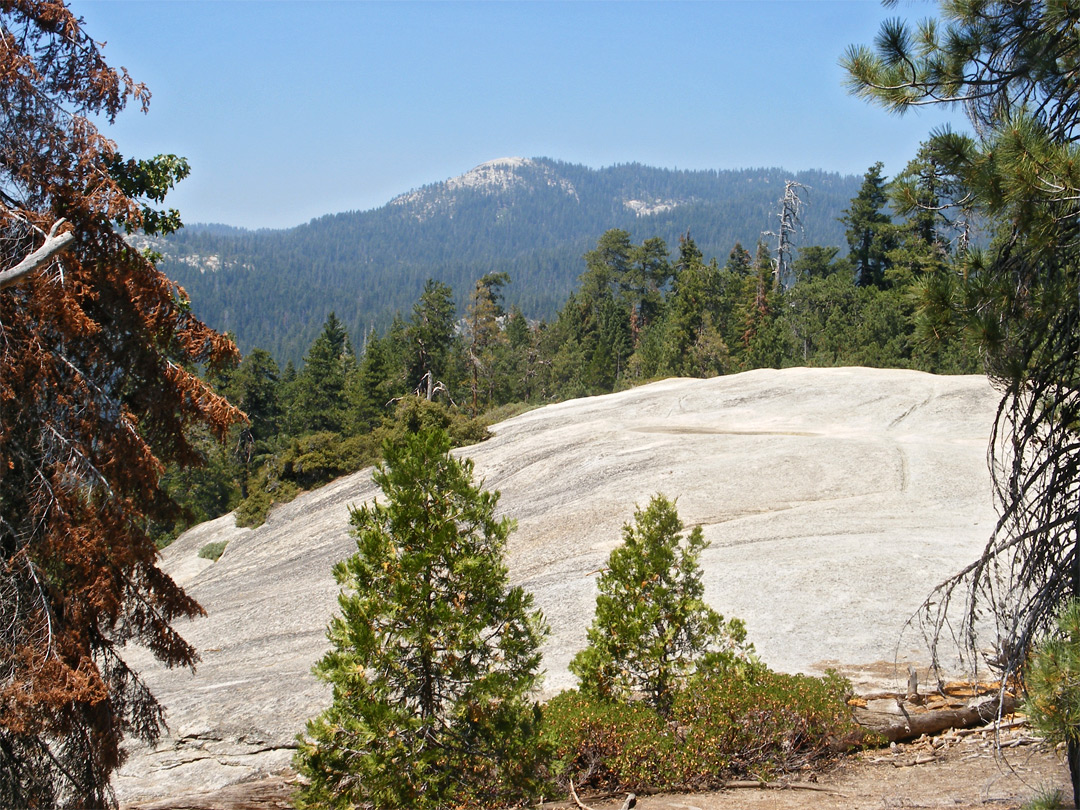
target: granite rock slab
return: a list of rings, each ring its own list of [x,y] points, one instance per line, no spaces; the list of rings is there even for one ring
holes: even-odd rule
[[[473,459],[478,477],[501,493],[500,510],[518,521],[507,555],[511,579],[531,591],[553,630],[544,650],[547,695],[575,685],[566,665],[583,645],[595,602],[597,575],[635,510],[658,492],[675,499],[687,526],[701,526],[711,544],[701,557],[707,601],[721,614],[743,618],[760,657],[776,670],[815,673],[836,665],[850,674],[907,679],[907,664],[925,665],[928,657],[918,632],[904,625],[933,587],[978,555],[996,523],[986,454],[998,396],[983,376],[937,376],[901,369],[795,369],[754,371],[710,379],[670,379],[619,393],[548,405],[495,425],[493,439],[456,451]],[[306,719],[326,706],[330,693],[310,672],[326,648],[325,630],[339,595],[330,567],[356,550],[349,532],[349,511],[377,494],[368,468],[276,507],[263,527],[238,530],[230,515],[191,529],[162,552],[161,565],[201,603],[208,615],[178,627],[203,657],[196,671],[164,669],[141,649],[127,653],[168,711],[169,733],[153,750],[136,745],[115,783],[122,802],[216,788],[285,768]],[[228,545],[217,563],[197,558],[199,547],[223,539]]]

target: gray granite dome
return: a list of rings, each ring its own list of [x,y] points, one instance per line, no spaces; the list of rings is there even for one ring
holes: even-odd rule
[[[932,587],[977,555],[995,523],[985,454],[997,397],[982,376],[941,377],[910,371],[849,368],[762,370],[706,380],[672,379],[620,393],[546,406],[496,425],[492,440],[458,451],[472,458],[487,487],[501,491],[500,509],[518,521],[507,551],[511,579],[531,590],[553,629],[545,648],[546,690],[551,693],[574,685],[566,664],[584,642],[596,593],[596,575],[636,507],[658,492],[674,498],[686,525],[701,525],[711,546],[702,556],[707,599],[721,614],[743,618],[761,659],[777,670],[815,672],[837,664],[852,674],[889,675],[893,662],[926,662],[918,635],[902,628]],[[203,656],[197,672],[162,669],[140,649],[128,652],[168,711],[170,734],[153,752],[137,746],[115,783],[123,801],[215,787],[288,765],[295,736],[328,701],[328,692],[309,672],[326,647],[324,630],[337,604],[331,565],[356,549],[348,533],[348,509],[375,494],[368,469],[279,506],[258,530],[236,529],[230,516],[193,528],[163,552],[162,564],[203,606],[209,615],[178,628]],[[198,548],[215,539],[229,542],[216,564],[197,558]]]

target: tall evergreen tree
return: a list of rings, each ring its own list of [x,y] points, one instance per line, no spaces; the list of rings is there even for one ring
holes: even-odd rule
[[[905,219],[895,227],[895,245],[887,257],[890,266],[886,273],[888,284],[904,288],[908,298],[907,306],[914,306],[912,340],[914,352],[937,371],[947,373],[965,373],[979,370],[977,359],[962,314],[963,267],[957,266],[955,257],[966,251],[970,215],[965,192],[935,155],[933,145],[927,142],[890,185],[890,198],[894,210]],[[954,245],[961,252],[954,255]]]
[[[691,238],[680,239],[680,254],[675,266],[677,271],[672,290],[665,301],[662,320],[655,331],[656,349],[656,364],[645,368],[646,377],[670,375],[707,377],[725,373],[729,362],[729,352],[720,329],[720,321],[731,314],[724,311],[723,286],[720,270],[715,260],[705,265],[701,252]]]
[[[689,232],[679,237],[679,241],[678,256],[673,267],[673,279],[677,280],[679,274],[688,267],[699,264],[704,261],[704,256],[701,250],[691,236]]]
[[[885,209],[888,201],[885,177],[881,173],[884,164],[877,162],[866,173],[858,195],[852,199],[849,207],[841,219],[847,226],[846,236],[854,272],[854,281],[857,286],[883,286],[888,263],[887,256],[894,244],[891,218]]]
[[[777,331],[773,327],[778,307],[778,300],[782,295],[775,277],[772,257],[764,240],[759,240],[753,266],[753,281],[747,287],[742,313],[745,326],[742,336],[742,350],[741,364],[744,369],[767,367],[780,367],[783,351],[779,343]]]
[[[840,267],[836,260],[840,248],[831,246],[825,247],[812,245],[801,248],[791,266],[793,273],[797,280],[802,281],[818,278],[825,278],[839,271]]]
[[[580,279],[580,293],[585,300],[595,302],[612,297],[631,273],[634,259],[635,247],[628,232],[621,229],[611,229],[602,234],[595,248],[585,254],[586,269]]]
[[[736,242],[730,253],[724,270],[738,276],[745,276],[750,275],[752,270],[753,258],[749,252],[744,248],[740,242]]]
[[[473,463],[451,456],[446,434],[426,429],[384,446],[384,459],[373,475],[385,499],[353,510],[351,518],[358,553],[335,566],[341,612],[327,629],[332,648],[316,666],[316,674],[333,687],[332,706],[310,722],[295,762],[309,782],[300,791],[299,807],[348,807],[403,808],[486,807],[529,796],[536,786],[540,767],[539,714],[532,695],[539,681],[540,645],[547,629],[523,589],[509,586],[503,555],[513,521],[495,517],[499,493],[484,491],[473,482]]]
[[[635,346],[641,333],[649,327],[661,313],[664,300],[664,291],[674,275],[674,271],[669,261],[667,245],[662,238],[654,237],[645,240],[633,253],[633,262],[622,282],[623,295],[628,305],[633,339]]]
[[[230,438],[232,449],[230,463],[220,474],[225,475],[231,474],[242,498],[248,495],[247,487],[249,479],[257,467],[259,458],[270,451],[285,427],[279,369],[269,352],[257,348],[248,353],[229,376],[223,390],[227,397],[245,412],[248,418],[247,424],[235,427]],[[204,511],[200,521],[215,518],[229,510],[223,507],[220,512],[216,508]],[[227,502],[220,498],[216,503],[222,507]]]
[[[648,239],[640,246],[634,245],[628,232],[613,228],[601,236],[595,249],[585,254],[586,269],[582,276],[579,294],[571,299],[560,313],[558,324],[560,330],[566,330],[568,340],[559,345],[564,365],[568,367],[570,376],[577,376],[579,383],[578,393],[598,393],[611,391],[626,373],[628,361],[644,330],[660,316],[663,303],[663,289],[671,278],[673,271],[667,256],[666,244],[659,238]]]
[[[497,344],[504,342],[499,320],[505,314],[501,302],[501,288],[511,280],[507,273],[490,273],[478,280],[470,300],[467,314],[468,334],[468,360],[470,369],[472,409],[473,415],[479,413],[482,406],[490,402],[493,392]]]
[[[540,324],[535,328],[530,325],[520,308],[514,306],[506,326],[506,335],[509,347],[506,365],[502,371],[509,378],[505,380],[506,389],[510,392],[510,400],[531,401],[535,393],[542,366],[546,359],[540,356],[540,340],[544,325]]]
[[[193,439],[202,430],[220,440],[241,415],[193,371],[198,365],[213,368],[235,359],[235,346],[194,317],[185,294],[145,255],[126,244],[124,233],[165,234],[181,226],[177,212],[156,207],[188,170],[186,161],[168,154],[145,160],[124,158],[97,125],[114,121],[130,101],[147,111],[149,90],[106,62],[99,45],[61,0],[0,2],[0,662],[0,806],[8,808],[107,808],[117,803],[109,779],[124,759],[123,739],[127,734],[152,744],[164,728],[164,710],[128,660],[132,645],[141,645],[166,666],[194,666],[198,656],[172,624],[202,614],[200,606],[162,571],[147,527],[176,513],[159,480],[163,466],[197,464],[201,458]]]
[[[281,429],[281,404],[279,400],[280,371],[272,356],[266,350],[255,348],[244,357],[231,377],[225,391],[230,400],[247,414],[249,421],[247,428],[253,441],[264,446],[278,435]]]
[[[352,346],[345,329],[335,313],[331,312],[324,323],[322,331],[313,343],[306,356],[304,368],[298,376],[293,416],[298,434],[326,431],[342,432],[345,425],[348,404],[345,385],[347,375],[355,362]]]
[[[1080,63],[1080,4],[1075,0],[1015,2],[1008,0],[942,1],[941,20],[921,23],[915,32],[900,19],[884,23],[874,47],[850,47],[844,59],[853,91],[896,112],[927,104],[961,105],[973,124],[975,138],[945,130],[931,139],[935,156],[965,188],[975,208],[1000,226],[990,251],[970,251],[961,259],[968,284],[966,295],[990,375],[1004,392],[992,444],[992,465],[1002,517],[980,558],[950,581],[927,602],[928,617],[940,633],[951,624],[948,611],[953,594],[963,594],[966,644],[973,655],[981,646],[976,618],[993,615],[997,631],[998,664],[1007,676],[1024,666],[1036,636],[1053,631],[1055,618],[1069,599],[1080,596],[1080,453],[1075,426],[1080,404],[1080,179],[1077,145],[1080,138],[1080,96],[1077,92],[1076,66]],[[1066,747],[1074,792],[1080,801],[1080,740],[1071,739]]]
[[[352,417],[352,431],[360,433],[370,431],[376,427],[387,413],[387,406],[393,396],[393,368],[388,357],[389,350],[388,345],[390,338],[381,339],[373,330],[367,337],[364,353],[360,361],[356,372],[347,382],[349,389],[348,393]]]
[[[614,298],[607,298],[597,304],[594,311],[595,327],[590,333],[587,345],[590,352],[590,360],[586,370],[587,379],[596,391],[610,391],[614,389],[618,380],[623,377],[633,344],[631,323],[626,310]]]
[[[451,287],[429,278],[413,309],[412,318],[405,331],[407,352],[405,370],[407,384],[420,390],[430,399],[439,383],[450,390],[455,384],[453,355],[455,332],[456,310]]]

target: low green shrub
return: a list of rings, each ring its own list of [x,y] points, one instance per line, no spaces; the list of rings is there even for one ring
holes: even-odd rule
[[[248,493],[235,510],[237,526],[256,527],[264,523],[272,507],[276,504],[289,502],[302,491],[314,489],[340,477],[360,470],[377,462],[381,456],[381,448],[384,440],[399,441],[404,435],[416,433],[423,429],[436,428],[446,431],[455,447],[476,444],[490,437],[484,422],[467,416],[442,404],[413,397],[402,399],[393,417],[370,434],[347,436],[330,432],[319,432],[291,439],[286,447],[278,453],[266,455],[247,486]]]
[[[1045,787],[1037,790],[1035,795],[1021,806],[1021,810],[1061,810],[1065,805],[1065,800],[1063,792],[1059,788],[1053,787]]]
[[[316,488],[344,475],[357,471],[377,460],[379,456],[378,446],[370,435],[361,435],[344,438],[336,433],[322,432],[294,439],[280,457],[281,479],[292,483],[304,490]]]
[[[479,418],[486,426],[494,425],[535,409],[541,406],[532,403],[524,402],[511,402],[491,409],[483,413]]]
[[[375,434],[380,440],[388,438],[392,441],[401,441],[404,435],[418,433],[422,430],[435,429],[445,431],[449,437],[453,448],[480,443],[490,437],[485,421],[481,418],[471,418],[455,408],[450,408],[441,402],[431,401],[416,397],[406,397],[399,402],[392,418],[384,428]]]
[[[617,792],[638,790],[647,785],[664,785],[678,779],[672,768],[677,747],[674,728],[653,709],[641,701],[627,703],[605,701],[573,690],[560,693],[543,707],[543,740],[552,753],[552,771],[563,780],[573,778],[576,785]]]
[[[228,541],[215,541],[206,544],[200,548],[197,554],[198,558],[208,559],[215,562],[220,558],[224,551]]]
[[[676,698],[672,718],[684,731],[684,754],[697,772],[685,774],[689,782],[708,781],[709,777],[766,779],[827,758],[857,738],[859,729],[846,702],[851,687],[846,680],[832,673],[822,678],[773,672],[761,664],[747,669],[721,670],[699,674]]]
[[[237,526],[255,528],[264,523],[272,507],[276,504],[289,502],[295,498],[301,490],[295,483],[281,480],[279,470],[274,463],[268,463],[260,469],[249,486],[248,496],[242,500],[235,511],[235,521]]]
[[[832,674],[823,678],[776,673],[759,664],[698,674],[675,697],[669,722],[642,701],[610,702],[574,691],[563,693],[549,701],[544,710],[544,735],[553,753],[553,772],[563,783],[572,778],[577,786],[614,792],[679,789],[694,790],[714,788],[724,781],[743,778],[766,779],[824,761],[857,739],[858,729],[845,702],[850,687],[845,680]]]
[[[379,457],[377,439],[370,435],[343,437],[337,433],[321,432],[294,439],[278,454],[266,457],[249,483],[247,495],[236,508],[236,525],[254,528],[264,523],[273,505],[291,501],[302,491],[319,487],[337,478],[357,471],[375,462]]]

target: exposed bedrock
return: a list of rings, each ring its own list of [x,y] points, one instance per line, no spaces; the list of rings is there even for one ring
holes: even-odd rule
[[[775,669],[816,673],[828,666],[889,681],[896,661],[905,684],[908,663],[925,664],[927,657],[918,632],[903,627],[932,588],[978,554],[994,526],[986,453],[997,397],[984,377],[940,377],[912,371],[851,368],[762,370],[706,380],[673,379],[606,396],[571,401],[532,411],[495,426],[492,440],[460,451],[472,458],[487,487],[501,491],[500,508],[519,522],[507,549],[511,578],[533,592],[553,630],[544,650],[548,693],[574,685],[566,664],[584,642],[596,595],[596,575],[636,507],[658,492],[674,498],[686,525],[701,525],[711,546],[702,556],[707,599],[721,614],[743,618],[760,657]],[[123,801],[209,789],[285,766],[305,719],[325,706],[329,693],[309,672],[326,647],[325,627],[337,604],[331,565],[356,550],[348,531],[348,509],[375,495],[368,469],[323,487],[274,510],[265,526],[237,530],[230,515],[192,529],[163,552],[162,565],[205,607],[208,616],[179,627],[203,655],[197,672],[163,669],[138,649],[129,653],[167,709],[171,734],[154,752],[136,748],[116,782]],[[197,558],[198,548],[217,539],[229,544],[216,564]]]

